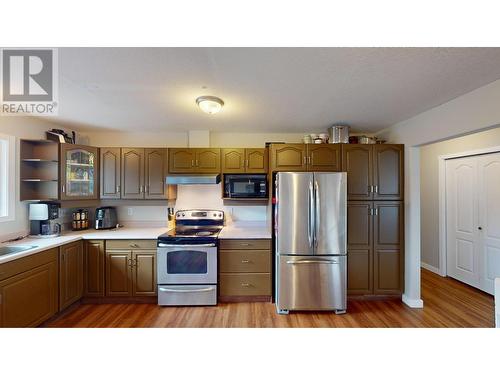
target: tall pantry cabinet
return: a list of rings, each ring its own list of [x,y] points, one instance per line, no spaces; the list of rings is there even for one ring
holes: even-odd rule
[[[367,145],[357,144],[345,144],[342,149],[343,171],[347,171],[348,222],[348,293],[352,295],[398,295],[402,293],[404,282],[404,215],[403,209],[404,189],[404,145],[386,144]]]

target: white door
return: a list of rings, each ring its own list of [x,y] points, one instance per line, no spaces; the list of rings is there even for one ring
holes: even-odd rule
[[[481,271],[480,288],[490,294],[494,294],[494,281],[495,277],[500,277],[500,154],[492,154],[482,156],[478,158],[479,207],[479,221],[478,226],[481,242]]]
[[[494,287],[494,277],[500,277],[500,153],[446,160],[446,206],[447,274],[452,277],[492,294]]]

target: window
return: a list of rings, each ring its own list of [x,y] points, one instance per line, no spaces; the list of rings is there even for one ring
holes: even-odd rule
[[[14,207],[15,207],[15,137],[0,134],[0,222],[5,221],[12,221],[15,217]]]

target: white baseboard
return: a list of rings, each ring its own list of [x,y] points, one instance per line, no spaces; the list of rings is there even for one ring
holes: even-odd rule
[[[422,299],[413,299],[409,298],[404,294],[403,293],[402,299],[403,303],[412,308],[421,308],[425,307],[422,305],[424,304]]]
[[[442,276],[440,271],[439,268],[433,266],[423,262],[421,262],[421,267],[434,273],[438,274],[438,275]]]

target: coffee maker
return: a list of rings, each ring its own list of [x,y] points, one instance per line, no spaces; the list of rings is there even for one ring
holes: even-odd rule
[[[43,237],[41,238],[55,237],[59,236],[61,232],[61,225],[53,221],[59,218],[59,204],[55,203],[31,203],[29,207],[30,233],[30,237]]]

